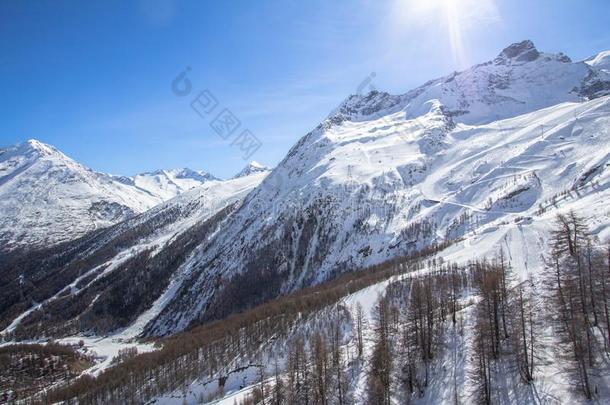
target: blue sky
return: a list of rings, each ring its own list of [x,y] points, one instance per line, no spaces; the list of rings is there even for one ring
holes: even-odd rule
[[[505,45],[525,39],[532,39],[540,50],[552,52],[562,51],[578,61],[610,47],[610,5],[607,0],[529,0],[449,0],[275,1],[185,2],[162,0],[132,2],[110,1],[29,1],[7,0],[0,2],[0,147],[35,138],[53,145],[94,170],[129,175],[158,168],[189,167],[208,171],[227,178],[246,165],[238,148],[216,134],[208,124],[211,119],[198,116],[189,106],[190,99],[206,88],[219,102],[214,114],[227,107],[242,122],[239,130],[249,129],[263,144],[251,158],[269,165],[276,165],[290,148],[374,72],[373,85],[378,89],[400,94],[428,80],[494,57]],[[171,90],[172,80],[188,66],[193,91],[188,97],[178,97]]]

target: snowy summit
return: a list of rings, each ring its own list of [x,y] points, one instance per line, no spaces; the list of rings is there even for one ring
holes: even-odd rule
[[[252,175],[250,174],[258,173],[267,172],[271,170],[271,169],[255,161],[251,161],[250,163],[243,168],[240,172],[236,174],[233,178],[237,178]]]

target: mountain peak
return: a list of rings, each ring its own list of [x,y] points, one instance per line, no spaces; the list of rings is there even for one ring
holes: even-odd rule
[[[177,178],[189,178],[204,181],[215,180],[219,179],[207,172],[203,171],[198,171],[188,168],[175,169],[175,174]]]
[[[35,139],[30,139],[25,142],[21,144],[17,145],[17,149],[25,153],[30,152],[35,152],[43,156],[62,154],[61,152],[52,146],[39,141]]]
[[[253,167],[258,168],[266,169],[266,166],[263,165],[258,162],[253,160],[249,164],[249,166]]]
[[[121,178],[119,181],[127,184],[134,185],[139,188],[147,191],[153,195],[159,196],[164,200],[168,200],[184,192],[200,186],[206,182],[221,180],[204,171],[198,171],[184,167],[185,168],[165,169],[160,169],[138,174],[130,178]]]
[[[383,91],[373,90],[365,94],[357,94],[351,95],[346,99],[334,110],[329,115],[326,122],[331,125],[338,124],[346,120],[355,121],[368,118],[381,112],[386,113],[400,106],[403,100],[402,96],[393,95]]]
[[[219,180],[218,178],[211,174],[204,171],[198,171],[185,167],[184,168],[170,169],[159,169],[152,171],[141,173],[136,175],[135,177],[153,177],[157,176],[164,177],[171,179],[190,179],[199,181],[204,182],[204,181]]]
[[[46,247],[77,238],[95,229],[109,226],[146,210],[163,201],[163,199],[109,175],[95,172],[72,159],[54,147],[34,139],[30,139],[4,150],[0,158],[0,250],[27,247]]]
[[[536,48],[534,44],[531,40],[525,40],[520,42],[511,44],[507,47],[499,54],[497,59],[511,60],[519,62],[529,62],[535,60],[540,56],[540,52]]]
[[[247,176],[256,173],[270,171],[270,168],[267,167],[256,161],[252,161],[245,166],[240,172],[233,177],[234,178],[238,178]]]
[[[27,141],[3,148],[0,148],[0,156],[1,154],[4,161],[11,160],[20,161],[20,160],[32,162],[42,158],[51,158],[54,160],[66,162],[71,162],[73,161],[59,150],[52,146],[39,141],[35,139],[29,139]],[[11,165],[15,165],[14,161]]]

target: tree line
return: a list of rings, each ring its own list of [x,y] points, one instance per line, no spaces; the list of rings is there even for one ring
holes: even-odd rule
[[[426,257],[448,246],[447,244],[433,246],[408,257],[398,259],[362,270],[342,275],[332,280],[271,301],[241,313],[232,315],[222,320],[210,322],[192,329],[158,341],[161,350],[139,354],[105,371],[95,378],[86,376],[47,394],[43,402],[77,400],[81,404],[118,402],[125,403],[139,403],[186,386],[196,379],[205,377],[211,378],[224,371],[224,365],[238,356],[245,357],[257,351],[261,344],[273,336],[276,340],[288,336],[297,324],[306,322],[307,316],[336,302],[343,297],[397,274],[424,268]]]

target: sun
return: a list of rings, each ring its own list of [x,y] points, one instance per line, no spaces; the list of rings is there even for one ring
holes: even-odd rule
[[[438,32],[444,33],[450,47],[455,64],[460,67],[467,66],[470,62],[467,56],[466,38],[471,39],[471,33],[475,33],[478,29],[499,21],[499,15],[495,0],[394,0],[391,12],[396,23],[404,29],[411,29],[415,27],[422,31],[430,30],[434,27],[441,28],[433,33],[438,36]]]

